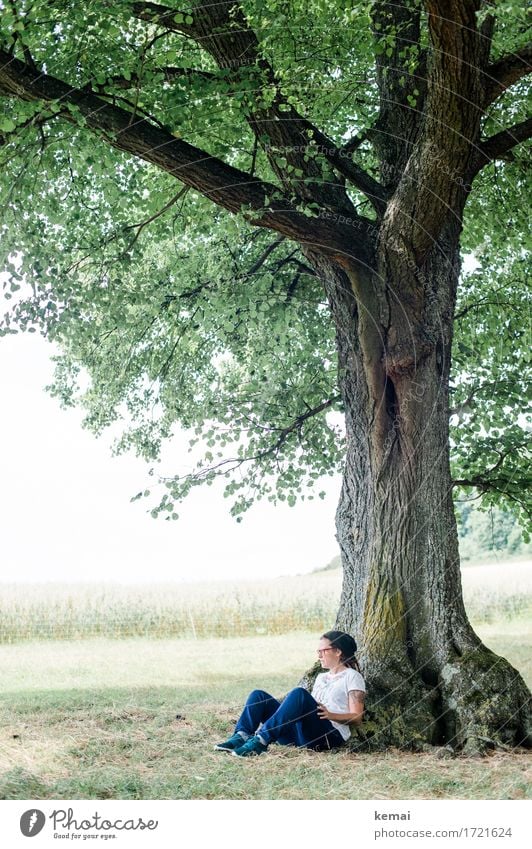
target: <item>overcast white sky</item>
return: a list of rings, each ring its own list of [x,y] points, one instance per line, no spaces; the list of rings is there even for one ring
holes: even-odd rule
[[[58,402],[43,391],[52,374],[51,345],[35,333],[0,338],[0,383],[2,390],[2,415],[0,419],[0,518],[1,554],[0,581],[56,581],[103,580],[125,582],[269,577],[304,572],[324,565],[339,552],[334,536],[334,514],[340,490],[340,478],[328,478],[316,488],[327,490],[327,498],[290,507],[259,503],[246,513],[240,525],[229,514],[230,501],[223,498],[221,488],[199,488],[178,509],[181,518],[174,522],[152,519],[146,511],[150,499],[130,503],[129,497],[153,483],[146,464],[133,456],[111,457],[110,439],[98,439],[80,427],[81,412],[61,409]]]

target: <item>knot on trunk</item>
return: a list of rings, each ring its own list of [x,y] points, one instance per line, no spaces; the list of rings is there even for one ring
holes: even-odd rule
[[[386,342],[382,358],[383,367],[386,375],[392,379],[399,377],[413,377],[419,369],[422,363],[430,357],[434,350],[434,341],[426,337],[421,328],[413,326],[408,326],[406,335],[399,333],[393,325],[387,330]]]

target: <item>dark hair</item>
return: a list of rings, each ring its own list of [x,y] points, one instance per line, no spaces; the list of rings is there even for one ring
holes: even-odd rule
[[[355,669],[360,672],[360,668],[355,657],[357,646],[355,639],[347,633],[335,630],[331,630],[323,634],[322,638],[328,639],[335,648],[340,649],[341,653],[340,662],[349,667]]]

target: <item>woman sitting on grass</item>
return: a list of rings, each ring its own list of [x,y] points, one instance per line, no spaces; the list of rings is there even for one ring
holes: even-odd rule
[[[317,675],[311,694],[301,686],[291,690],[282,703],[263,690],[255,690],[250,693],[233,735],[226,742],[215,745],[215,749],[229,752],[236,756],[259,755],[267,751],[268,745],[272,742],[317,750],[329,749],[342,745],[351,735],[349,723],[361,723],[364,711],[365,683],[355,658],[357,648],[355,640],[348,634],[334,630],[325,633],[321,638],[317,652],[322,668],[329,671]]]

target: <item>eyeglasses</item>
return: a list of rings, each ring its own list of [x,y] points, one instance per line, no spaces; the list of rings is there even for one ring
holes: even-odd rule
[[[324,653],[333,650],[338,650],[333,648],[335,647],[327,647],[329,648],[321,649],[317,650],[318,657],[319,656],[320,656]]]

